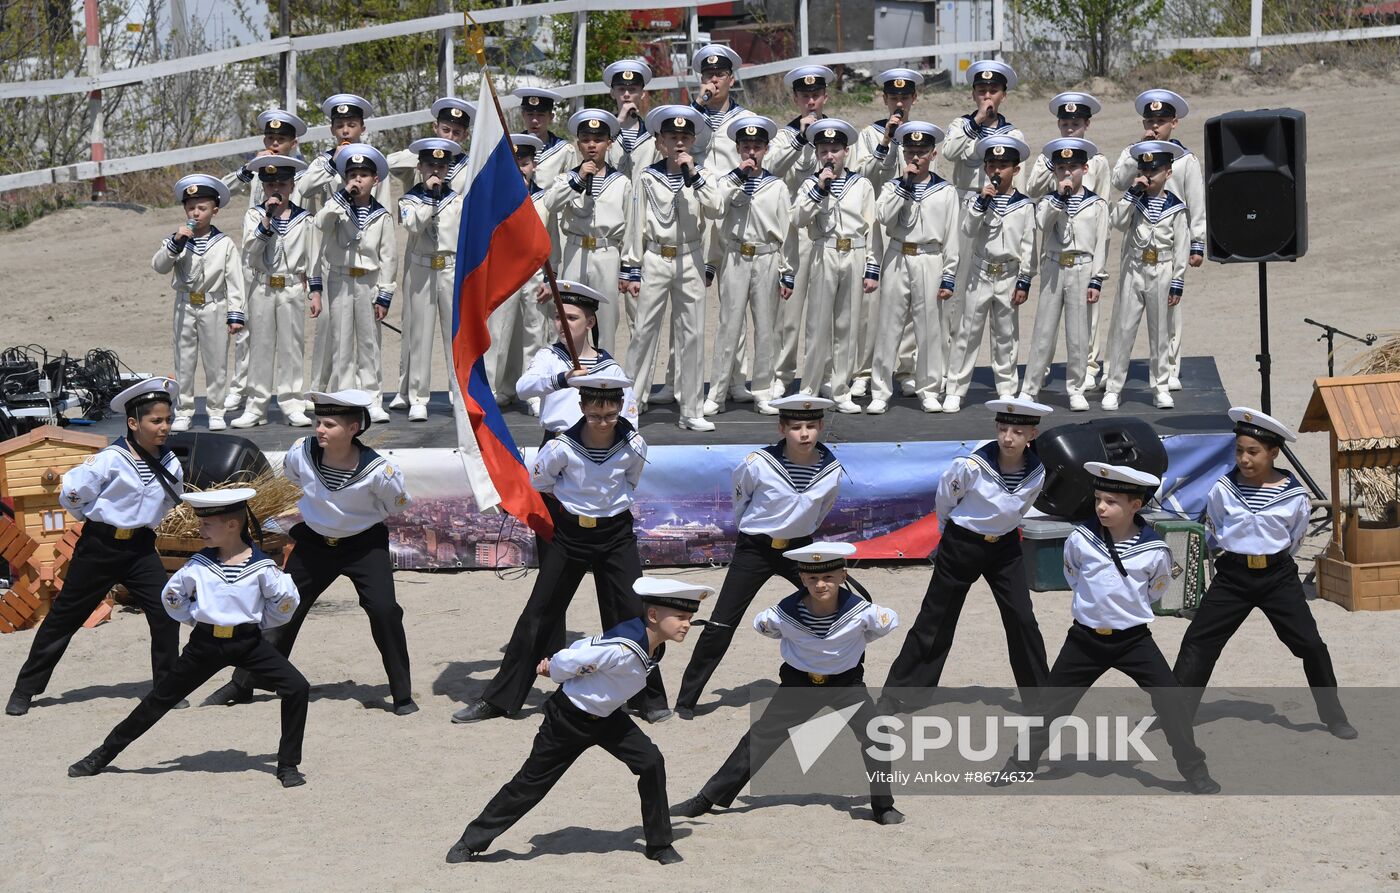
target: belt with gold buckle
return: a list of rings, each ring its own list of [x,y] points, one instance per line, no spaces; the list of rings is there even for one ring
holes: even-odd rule
[[[235,627],[227,625],[212,625],[212,631],[215,638],[226,639],[231,639],[234,635]]]
[[[596,237],[590,236],[577,236],[578,241],[582,248],[586,250],[595,250],[598,246],[598,241]]]
[[[771,542],[771,547],[774,549],[785,549],[788,547],[790,540],[783,538],[770,538]]]
[[[757,250],[757,246],[749,243],[744,243],[740,245],[739,253],[743,256],[751,258],[756,256]]]
[[[1113,634],[1114,632],[1113,628],[1102,627],[1098,627],[1093,629],[1096,634],[1102,636],[1108,636]]]
[[[117,540],[129,540],[135,535],[137,528],[125,528],[117,527],[113,529],[113,538]]]
[[[1064,268],[1074,267],[1079,257],[1078,253],[1070,251],[1060,252],[1059,259],[1059,265]]]
[[[675,246],[671,246],[661,245],[658,252],[663,258],[670,259],[675,259],[678,255],[678,248]]]
[[[1144,263],[1155,264],[1158,262],[1158,251],[1154,248],[1148,248],[1143,250],[1141,257]]]
[[[578,518],[579,526],[582,528],[591,529],[597,527],[598,519],[593,517],[579,515],[581,516],[575,516]]]
[[[189,301],[190,305],[196,307],[203,306],[206,302],[206,294],[203,292],[189,292]]]
[[[987,275],[995,277],[1001,276],[1006,271],[1006,264],[1003,262],[989,263],[984,265],[984,271]]]
[[[824,674],[814,673],[808,672],[809,680],[815,685],[823,685],[827,682],[829,677]]]
[[[430,260],[430,268],[434,270],[443,270],[446,266],[446,257],[443,255],[433,255]]]
[[[365,275],[369,272],[366,268],[352,267],[347,270],[347,275],[353,278],[358,278]]]
[[[330,536],[323,536],[322,538],[327,546],[335,547],[339,545],[342,538]]]
[[[268,287],[276,289],[282,289],[286,287],[287,283],[286,277],[283,275],[270,275],[267,280]]]
[[[901,251],[904,256],[917,256],[919,253],[919,247],[917,244],[909,243],[903,243],[902,246]]]
[[[996,543],[1001,539],[1001,535],[988,535],[984,534],[982,537],[986,542],[991,543]]]
[[[1269,560],[1269,556],[1265,555],[1247,555],[1246,558],[1247,567],[1250,569],[1264,569],[1268,567]]]
[[[853,245],[853,240],[850,238],[838,238],[836,241],[836,250],[844,252],[847,252],[851,250]]]

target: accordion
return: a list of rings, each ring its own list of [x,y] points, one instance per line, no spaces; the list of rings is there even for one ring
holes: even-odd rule
[[[1179,615],[1184,611],[1197,609],[1206,591],[1209,555],[1207,551],[1205,526],[1199,523],[1182,520],[1153,521],[1153,526],[1172,553],[1172,580],[1160,599],[1153,603],[1154,614],[1162,615]]]

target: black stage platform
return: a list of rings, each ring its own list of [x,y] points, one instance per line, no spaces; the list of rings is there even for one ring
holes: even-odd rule
[[[1213,357],[1184,358],[1181,378],[1185,389],[1173,393],[1176,407],[1168,410],[1156,409],[1146,388],[1146,360],[1132,361],[1120,408],[1115,414],[1098,409],[1102,391],[1090,393],[1091,410],[1071,413],[1064,390],[1064,365],[1056,364],[1038,399],[1057,410],[1044,427],[1072,424],[1114,415],[1133,416],[1151,423],[1161,435],[1228,431],[1231,426],[1226,414],[1230,406]],[[829,442],[971,441],[987,439],[991,435],[990,415],[980,404],[996,397],[990,367],[978,367],[961,413],[923,413],[916,399],[896,397],[882,415],[829,414],[824,441]],[[750,404],[729,403],[727,412],[711,417],[717,428],[712,433],[679,430],[677,405],[655,406],[641,418],[641,431],[650,445],[706,445],[767,443],[776,440],[776,416],[759,415]],[[392,423],[374,426],[365,439],[370,446],[398,449],[455,447],[456,437],[451,407],[445,391],[433,393],[428,421],[410,423],[405,412],[391,411]],[[247,438],[266,451],[281,451],[312,430],[284,425],[280,412],[274,406],[269,424],[250,429],[230,429],[226,432]],[[517,446],[532,447],[541,441],[538,423],[519,402],[503,411]],[[87,429],[111,437],[119,436],[125,427],[119,417],[109,417]],[[208,430],[201,398],[193,431]],[[230,422],[238,415],[236,411],[227,415]],[[868,397],[855,401],[864,406]]]

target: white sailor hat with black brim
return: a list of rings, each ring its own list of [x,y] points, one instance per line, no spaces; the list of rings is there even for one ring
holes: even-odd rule
[[[355,94],[341,93],[332,96],[323,101],[321,108],[324,115],[332,121],[338,118],[354,118],[367,119],[374,116],[374,107],[366,98]]]
[[[1098,154],[1097,145],[1086,139],[1070,137],[1063,137],[1054,139],[1046,143],[1042,150],[1042,155],[1051,163],[1065,163],[1086,164],[1090,158]]]
[[[1010,161],[1018,164],[1029,158],[1031,153],[1029,147],[1024,141],[1008,135],[994,135],[977,140],[976,149],[984,161]]]
[[[777,134],[779,127],[772,119],[759,115],[750,114],[737,117],[726,126],[726,133],[730,139],[737,143],[741,140],[753,140],[768,142]]]
[[[633,589],[643,603],[694,613],[698,612],[702,601],[714,594],[715,590],[711,587],[701,584],[689,583],[676,579],[641,576],[633,583]]]
[[[473,123],[476,112],[475,104],[463,99],[452,97],[443,97],[435,101],[431,107],[431,113],[435,120],[464,125],[470,127]]]
[[[1049,101],[1049,110],[1059,119],[1089,118],[1100,113],[1102,107],[1100,102],[1095,97],[1088,93],[1077,91],[1066,91],[1058,94]]]
[[[179,385],[175,380],[164,377],[152,377],[127,387],[109,400],[109,407],[112,412],[125,414],[142,405],[152,402],[163,402],[173,405],[179,401]]]
[[[795,394],[770,401],[769,405],[778,411],[780,419],[793,421],[804,420],[821,420],[825,418],[826,411],[835,405],[833,400],[812,395]]]
[[[815,65],[799,66],[791,70],[784,75],[784,81],[787,87],[795,91],[807,91],[812,92],[826,88],[834,81],[835,77],[833,70],[825,66]]]
[[[692,106],[669,104],[652,109],[644,119],[648,131],[655,134],[676,133],[692,134],[695,139],[693,151],[698,154],[708,145],[712,137],[712,131],[706,118]]]
[[[349,170],[357,168],[365,168],[372,169],[381,181],[388,175],[388,164],[384,156],[378,149],[363,143],[346,144],[338,150],[335,161],[337,171],[343,179]]]
[[[262,129],[263,135],[268,136],[291,136],[296,139],[300,139],[306,132],[308,128],[303,119],[292,113],[279,108],[271,108],[259,114],[257,120],[257,126]]]
[[[574,113],[570,118],[567,125],[568,132],[576,138],[581,138],[586,136],[615,138],[620,130],[620,123],[614,114],[605,110],[593,108],[586,108]]]
[[[742,60],[738,53],[726,46],[715,44],[711,44],[703,47],[693,54],[691,67],[692,71],[701,75],[708,71],[717,70],[736,72],[742,64]]]
[[[858,551],[853,544],[838,542],[817,542],[802,547],[786,550],[781,554],[796,564],[799,572],[808,573],[821,573],[846,567],[848,558]]]
[[[228,187],[217,178],[206,174],[191,174],[180,178],[174,185],[174,195],[177,203],[195,199],[215,199],[217,208],[222,208],[229,202],[230,194]]]
[[[359,417],[362,433],[370,427],[371,422],[369,411],[375,400],[375,395],[361,389],[348,389],[335,392],[326,392],[308,391],[303,396],[304,400],[311,404],[315,415],[321,417]]]
[[[532,134],[524,133],[512,133],[511,138],[515,154],[520,154],[521,147],[531,147],[536,153],[544,148],[543,141]]]
[[[456,141],[437,137],[417,139],[409,145],[408,150],[417,155],[420,163],[433,164],[449,164],[453,162],[454,158],[462,154],[462,148]]]
[[[1236,435],[1248,436],[1268,445],[1280,447],[1297,440],[1297,436],[1289,427],[1272,416],[1248,407],[1232,407],[1228,413],[1229,417],[1235,424],[1234,431]]]
[[[825,118],[813,123],[808,129],[807,136],[812,145],[829,144],[849,146],[855,145],[857,141],[857,134],[855,128],[846,121],[836,118]]]
[[[1150,473],[1127,466],[1115,465],[1091,460],[1083,465],[1084,470],[1092,476],[1095,490],[1107,492],[1121,493],[1146,499],[1151,497],[1161,484],[1161,479]]]
[[[257,489],[249,487],[238,487],[180,494],[182,501],[189,505],[197,517],[210,517],[228,514],[248,512],[248,502],[257,495]]]
[[[256,174],[260,181],[273,181],[279,179],[294,178],[297,173],[306,169],[308,164],[303,160],[292,156],[266,155],[249,160],[246,166],[249,171]]]
[[[895,95],[915,93],[918,87],[922,85],[924,81],[923,76],[917,72],[906,68],[892,68],[881,72],[875,76],[874,80],[881,87],[882,92]]]
[[[909,121],[900,125],[895,131],[894,139],[903,146],[915,148],[934,147],[944,139],[945,133],[941,128],[934,124],[924,121]]]
[[[627,59],[613,62],[604,69],[602,79],[604,84],[609,87],[634,86],[645,88],[652,78],[653,74],[651,67],[644,61],[636,59]]]
[[[1129,152],[1138,168],[1156,169],[1172,163],[1184,154],[1184,148],[1170,141],[1156,140],[1149,140],[1136,143],[1129,148]]]
[[[568,384],[578,389],[581,399],[590,398],[617,401],[622,401],[624,397],[624,389],[629,387],[634,383],[615,364],[598,371],[583,375],[566,378]]]
[[[988,401],[985,405],[995,413],[995,422],[1004,424],[1022,426],[1038,426],[1043,417],[1053,413],[1053,407],[1030,400],[1017,397],[1010,397]]]
[[[565,100],[562,95],[554,91],[542,88],[522,87],[513,91],[512,95],[520,99],[520,105],[522,112],[551,112],[557,104],[561,103]]]
[[[563,279],[556,279],[561,301],[566,304],[571,304],[595,311],[603,304],[609,303],[609,299],[600,292],[585,284],[573,280]]]
[[[1135,100],[1135,107],[1139,115],[1145,118],[1153,117],[1184,118],[1189,112],[1189,107],[1185,99],[1175,92],[1164,89],[1150,89],[1138,95]]]
[[[1017,75],[1014,69],[1005,63],[998,60],[979,60],[968,66],[966,73],[968,83],[974,86],[981,84],[997,85],[1009,90],[1015,87],[1018,81]]]

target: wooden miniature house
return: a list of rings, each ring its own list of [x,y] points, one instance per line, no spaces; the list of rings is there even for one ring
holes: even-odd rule
[[[108,445],[104,437],[75,432],[54,426],[44,426],[0,444],[0,495],[12,501],[14,521],[0,514],[0,559],[11,565],[17,573],[10,589],[0,594],[0,634],[31,626],[47,614],[48,606],[62,586],[62,575],[81,526],[61,505],[58,498],[63,474]]]
[[[1400,488],[1391,485],[1383,498],[1386,520],[1370,523],[1361,521],[1356,506],[1344,504],[1341,474],[1345,469],[1350,477],[1370,469],[1400,469],[1400,373],[1318,379],[1299,430],[1303,432],[1328,432],[1331,438],[1330,449],[1333,537],[1317,562],[1319,596],[1351,610],[1400,610],[1400,526],[1395,509]]]

